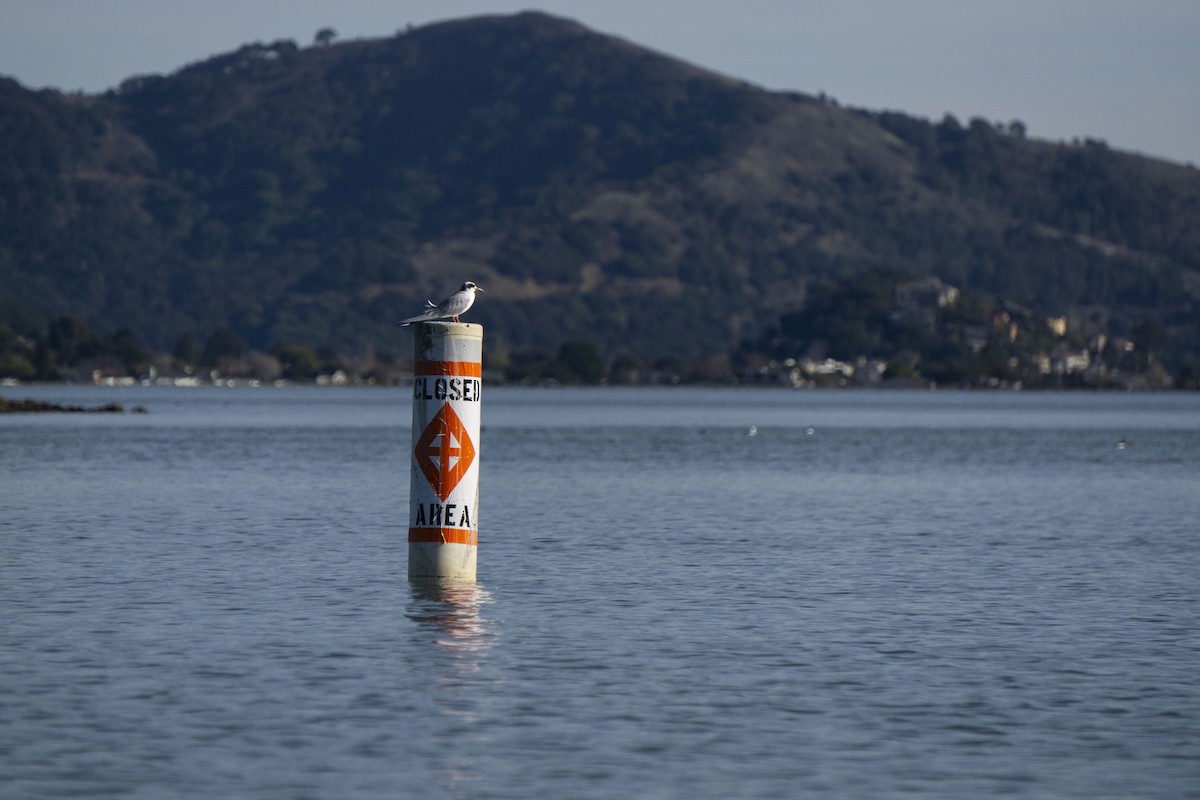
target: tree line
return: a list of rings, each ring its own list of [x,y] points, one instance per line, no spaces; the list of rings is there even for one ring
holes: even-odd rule
[[[1160,360],[1170,334],[1153,315],[1115,335],[1068,330],[1066,317],[1048,317],[1008,300],[885,269],[813,284],[803,306],[783,314],[763,335],[741,341],[727,353],[690,359],[674,357],[645,358],[624,350],[606,351],[591,340],[564,340],[556,350],[512,350],[497,347],[486,354],[485,365],[491,380],[534,385],[787,384],[795,386],[870,386],[896,382],[917,385],[1042,388],[1200,388],[1200,363],[1193,357],[1170,369]],[[20,334],[0,323],[0,379],[23,381],[93,380],[97,376],[136,378],[182,376],[311,382],[339,375],[341,383],[405,383],[410,364],[387,352],[372,352],[369,357],[341,355],[331,346],[314,347],[282,341],[259,353],[231,328],[220,326],[198,343],[190,333],[179,334],[170,353],[152,351],[126,327],[102,337],[93,333],[79,316],[60,316],[38,331]]]

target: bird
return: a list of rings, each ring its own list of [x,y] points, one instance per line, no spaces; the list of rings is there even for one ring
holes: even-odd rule
[[[407,326],[413,323],[449,318],[458,323],[460,315],[466,312],[474,304],[476,291],[485,291],[471,281],[465,281],[459,290],[438,304],[427,301],[426,308],[422,313],[399,322],[400,326]]]

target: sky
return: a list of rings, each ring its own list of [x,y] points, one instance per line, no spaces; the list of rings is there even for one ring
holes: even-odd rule
[[[334,28],[340,40],[390,36],[407,26],[469,16],[536,9],[578,21],[591,28],[768,89],[827,94],[844,105],[875,110],[895,110],[936,121],[950,113],[963,122],[978,117],[995,122],[1023,121],[1030,137],[1059,141],[1088,138],[1106,141],[1110,147],[1200,166],[1200,0],[529,0],[515,3],[483,0],[0,0],[0,73],[30,87],[99,93],[136,74],[165,73],[248,43],[290,39],[307,46],[319,28]]]

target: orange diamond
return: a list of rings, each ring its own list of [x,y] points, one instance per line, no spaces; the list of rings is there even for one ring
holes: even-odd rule
[[[447,499],[472,464],[476,453],[465,426],[449,404],[444,404],[426,427],[414,448],[414,454],[422,473],[442,501]]]

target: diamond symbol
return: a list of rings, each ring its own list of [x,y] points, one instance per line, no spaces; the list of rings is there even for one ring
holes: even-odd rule
[[[414,454],[422,472],[431,486],[443,502],[447,499],[474,461],[476,451],[464,424],[449,404],[444,404],[426,427],[414,448]]]

